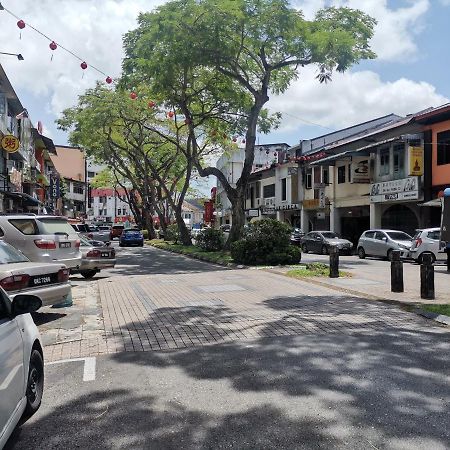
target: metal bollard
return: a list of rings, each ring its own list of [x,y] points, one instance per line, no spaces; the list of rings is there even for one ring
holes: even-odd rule
[[[403,263],[400,259],[400,250],[392,250],[391,269],[391,292],[404,292],[403,269]]]
[[[338,278],[339,276],[339,250],[337,246],[333,245],[329,247],[329,277],[332,278]]]
[[[448,248],[446,249],[447,257],[447,272],[450,272],[450,248]]]
[[[434,267],[432,263],[432,254],[424,254],[422,257],[422,263],[420,268],[421,284],[421,298],[426,299],[435,299],[434,274]]]

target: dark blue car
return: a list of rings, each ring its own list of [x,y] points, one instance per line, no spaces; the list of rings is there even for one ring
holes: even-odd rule
[[[130,229],[125,229],[122,233],[120,237],[119,244],[120,247],[129,246],[143,246],[144,240],[143,234],[140,230]]]

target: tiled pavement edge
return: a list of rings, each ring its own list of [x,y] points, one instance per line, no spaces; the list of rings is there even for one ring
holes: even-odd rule
[[[127,351],[146,351],[184,348],[201,345],[271,336],[338,333],[367,333],[388,332],[393,329],[409,332],[431,330],[448,335],[449,329],[430,324],[427,320],[412,313],[400,311],[396,307],[340,293],[335,290],[263,271],[247,270],[232,271],[224,270],[208,273],[165,275],[144,275],[104,279],[83,288],[74,294],[77,313],[87,313],[81,324],[69,332],[61,330],[51,338],[44,333],[45,356],[48,361]]]

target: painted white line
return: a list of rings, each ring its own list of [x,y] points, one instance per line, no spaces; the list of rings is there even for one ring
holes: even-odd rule
[[[85,360],[83,377],[83,381],[94,381],[96,377],[96,358],[94,357],[85,358]]]
[[[94,381],[96,377],[96,357],[87,357],[85,358],[81,358],[65,359],[46,363],[45,365],[53,365],[72,362],[77,362],[82,361],[84,362],[83,381]]]

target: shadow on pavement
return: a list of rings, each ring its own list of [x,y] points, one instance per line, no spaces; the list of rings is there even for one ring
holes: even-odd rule
[[[150,379],[145,383],[147,396],[139,396],[128,390],[99,391],[84,395],[25,425],[22,434],[14,437],[7,448],[115,448],[180,448],[187,449],[226,448],[422,448],[445,449],[450,445],[450,345],[447,334],[433,326],[418,328],[415,316],[403,315],[400,327],[378,320],[368,321],[367,327],[355,327],[354,318],[372,308],[393,309],[389,306],[350,297],[276,297],[263,302],[274,317],[265,320],[261,335],[281,327],[288,330],[292,320],[302,318],[305,322],[321,324],[317,332],[277,337],[264,337],[162,352],[125,352],[112,355],[113,362],[139,368],[137,383],[144,384],[146,370],[163,378],[166,372],[176,370],[185,381],[187,391],[198,383],[208,382],[201,394],[207,404],[214,403],[215,409],[205,406],[190,407],[189,401],[173,397],[170,391],[163,388],[158,397]],[[218,332],[222,326],[240,319],[234,311],[226,307],[189,306],[178,308],[156,308],[146,320],[164,323],[167,318],[171,325],[188,326],[207,323],[210,330]],[[323,323],[328,320],[340,323],[343,332],[330,332]],[[339,304],[334,318],[327,312],[332,304]],[[246,320],[241,327],[252,327],[252,320]],[[232,400],[233,413],[225,406]]]
[[[67,314],[63,313],[59,313],[35,312],[31,314],[31,315],[34,321],[37,326],[45,324],[62,318],[67,316]]]

